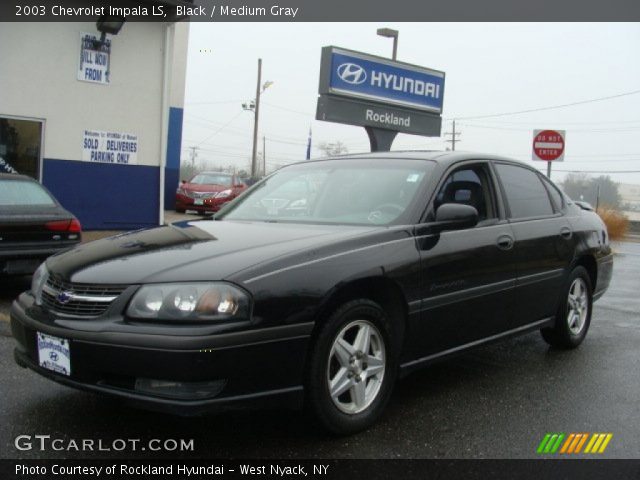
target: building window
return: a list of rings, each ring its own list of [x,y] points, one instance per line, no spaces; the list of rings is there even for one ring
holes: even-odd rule
[[[0,117],[0,173],[17,173],[27,175],[37,180],[40,180],[40,165],[42,133],[42,122],[40,121]]]

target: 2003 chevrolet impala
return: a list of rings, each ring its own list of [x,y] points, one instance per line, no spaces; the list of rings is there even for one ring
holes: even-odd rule
[[[17,363],[63,384],[122,397],[149,407],[184,413],[256,403],[261,406],[305,403],[325,428],[340,434],[366,429],[382,413],[398,375],[473,346],[540,328],[547,343],[561,348],[577,348],[589,330],[593,301],[606,292],[612,273],[612,255],[605,226],[596,214],[577,206],[536,170],[516,161],[494,156],[435,152],[391,152],[310,161],[282,168],[230,203],[211,221],[188,221],[99,240],[49,258],[34,275],[32,287],[14,302],[11,313]]]

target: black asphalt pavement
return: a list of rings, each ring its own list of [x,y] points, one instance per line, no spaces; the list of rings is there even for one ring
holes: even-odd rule
[[[640,458],[640,244],[622,243],[616,245],[615,272],[610,290],[596,305],[588,338],[578,350],[570,351],[550,350],[537,332],[501,343],[484,347],[412,374],[398,384],[387,411],[379,423],[366,432],[346,438],[335,438],[321,434],[300,412],[274,411],[239,412],[195,418],[183,418],[133,409],[117,401],[63,387],[15,365],[12,358],[13,343],[7,323],[0,320],[0,458],[88,458],[111,457],[160,458],[168,457],[276,458],[537,458],[536,449],[546,432],[611,432],[613,437],[606,451],[598,458]],[[32,449],[19,452],[13,443],[18,435],[49,435],[65,442],[92,439],[108,447],[116,439],[140,439],[142,447],[150,439],[193,439],[194,452],[153,452],[146,450],[75,452]],[[0,285],[0,313],[10,298],[29,285],[27,279],[20,286]]]

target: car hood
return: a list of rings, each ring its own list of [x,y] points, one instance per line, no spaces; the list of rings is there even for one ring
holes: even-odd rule
[[[50,257],[47,261],[48,269],[60,279],[72,282],[102,284],[128,284],[164,282],[223,280],[240,271],[248,271],[296,252],[314,249],[362,235],[379,227],[336,226],[251,222],[218,221],[177,222],[165,227],[126,233],[81,245],[69,251]]]
[[[231,185],[224,186],[226,185],[208,184],[196,184],[186,183],[181,185],[181,188],[186,191],[193,192],[217,192],[233,188]]]

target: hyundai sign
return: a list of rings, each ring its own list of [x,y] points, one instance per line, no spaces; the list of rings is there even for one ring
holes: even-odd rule
[[[322,56],[319,93],[337,95],[440,114],[443,106],[445,73],[438,71],[335,47],[323,47]]]

